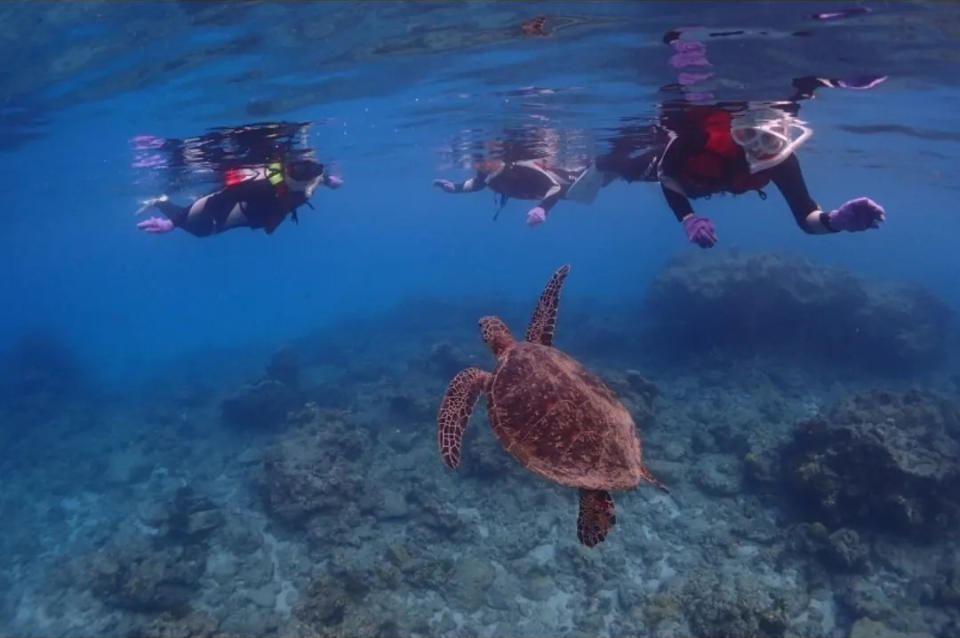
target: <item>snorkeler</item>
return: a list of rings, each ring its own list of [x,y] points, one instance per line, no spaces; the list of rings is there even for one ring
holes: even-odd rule
[[[626,130],[614,140],[612,152],[595,159],[596,168],[605,173],[605,185],[619,177],[629,181],[658,182],[669,207],[683,227],[688,240],[704,248],[717,244],[716,226],[712,220],[695,214],[690,200],[722,193],[739,194],[755,190],[765,199],[764,188],[772,181],[784,197],[798,226],[806,233],[815,234],[862,231],[877,228],[885,219],[885,209],[867,197],[855,198],[828,212],[823,211],[809,194],[795,151],[811,136],[812,130],[796,117],[800,100],[811,99],[818,87],[869,89],[884,81],[886,76],[868,76],[847,80],[824,79],[810,76],[794,80],[795,95],[788,101],[761,103],[734,102],[701,104],[682,100],[671,101],[662,105],[658,122],[650,127]],[[702,42],[680,39],[682,31],[672,31],[664,38],[677,52],[671,59],[671,65],[681,68],[710,66]],[[686,92],[686,100],[712,100],[712,93],[696,90],[694,84],[713,77],[712,72],[680,73],[677,85]]]
[[[198,237],[203,237],[239,227],[262,228],[270,235],[288,215],[297,223],[297,209],[304,204],[310,206],[309,199],[318,185],[322,184],[333,189],[342,185],[342,179],[325,173],[323,165],[312,160],[298,159],[286,163],[274,162],[260,167],[228,170],[226,174],[226,187],[200,198],[188,206],[180,206],[169,201],[166,195],[145,200],[137,215],[152,207],[157,208],[165,217],[152,217],[138,224],[138,228],[149,233],[164,233],[180,228]]]
[[[568,197],[572,199],[571,190],[574,185],[588,182],[589,170],[574,171],[553,166],[544,159],[530,159],[508,162],[497,160],[489,160],[475,163],[476,175],[459,184],[443,179],[437,179],[432,183],[446,193],[476,192],[488,187],[500,195],[500,210],[509,198],[539,200],[539,204],[527,212],[527,225],[534,226],[543,223],[552,207],[562,198]],[[588,196],[577,198],[579,201],[588,201],[591,195],[595,195],[595,188]]]
[[[664,112],[660,126],[664,129],[651,131],[651,139],[667,140],[662,144],[650,144],[639,155],[614,153],[596,158],[597,168],[628,181],[657,181],[670,208],[683,227],[689,241],[707,249],[718,242],[713,220],[695,214],[690,200],[720,193],[740,194],[753,190],[766,197],[762,189],[772,182],[778,187],[800,228],[811,235],[844,231],[855,232],[879,227],[886,217],[884,209],[868,197],[852,199],[834,210],[825,213],[809,195],[795,151],[812,133],[800,120],[774,107],[747,108],[734,112],[721,107],[697,105],[686,105],[672,112]]]

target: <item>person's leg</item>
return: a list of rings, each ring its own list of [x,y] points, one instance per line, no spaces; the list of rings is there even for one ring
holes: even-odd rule
[[[185,225],[191,207],[181,206],[170,202],[166,195],[161,196],[144,201],[138,214],[152,207],[157,209],[166,217],[151,217],[139,223],[136,227],[148,233],[159,234],[170,232],[176,227]]]

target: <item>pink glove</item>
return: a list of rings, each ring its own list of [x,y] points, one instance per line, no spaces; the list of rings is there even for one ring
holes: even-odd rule
[[[543,223],[546,219],[547,211],[542,207],[538,206],[530,210],[527,215],[527,224],[530,226],[536,226]]]
[[[332,189],[337,189],[343,185],[343,179],[338,176],[330,175],[325,177],[325,185]]]
[[[441,179],[437,179],[433,181],[433,185],[440,188],[442,190],[447,193],[456,193],[456,187],[454,183],[448,180]]]
[[[701,217],[691,214],[684,218],[682,222],[687,237],[690,242],[695,243],[702,248],[708,248],[713,246],[717,243],[716,230],[714,222],[707,218]]]
[[[836,231],[848,231],[853,232],[866,230],[872,228],[879,228],[880,223],[885,221],[885,212],[883,208],[868,197],[861,197],[846,202],[837,209],[828,213],[829,227]]]
[[[138,223],[137,227],[145,232],[159,234],[170,232],[175,227],[173,222],[168,219],[157,217],[152,217],[144,221]]]

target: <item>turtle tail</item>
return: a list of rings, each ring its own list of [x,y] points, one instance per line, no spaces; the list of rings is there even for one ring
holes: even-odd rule
[[[591,547],[605,540],[606,536],[616,521],[614,503],[608,491],[598,490],[579,489],[579,513],[577,523],[577,533],[579,541],[586,546]]]

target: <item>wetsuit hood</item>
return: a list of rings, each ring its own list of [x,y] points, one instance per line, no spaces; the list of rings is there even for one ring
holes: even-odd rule
[[[284,169],[284,183],[289,190],[298,192],[302,192],[309,198],[323,177],[324,169],[324,165],[308,160],[291,162]]]

